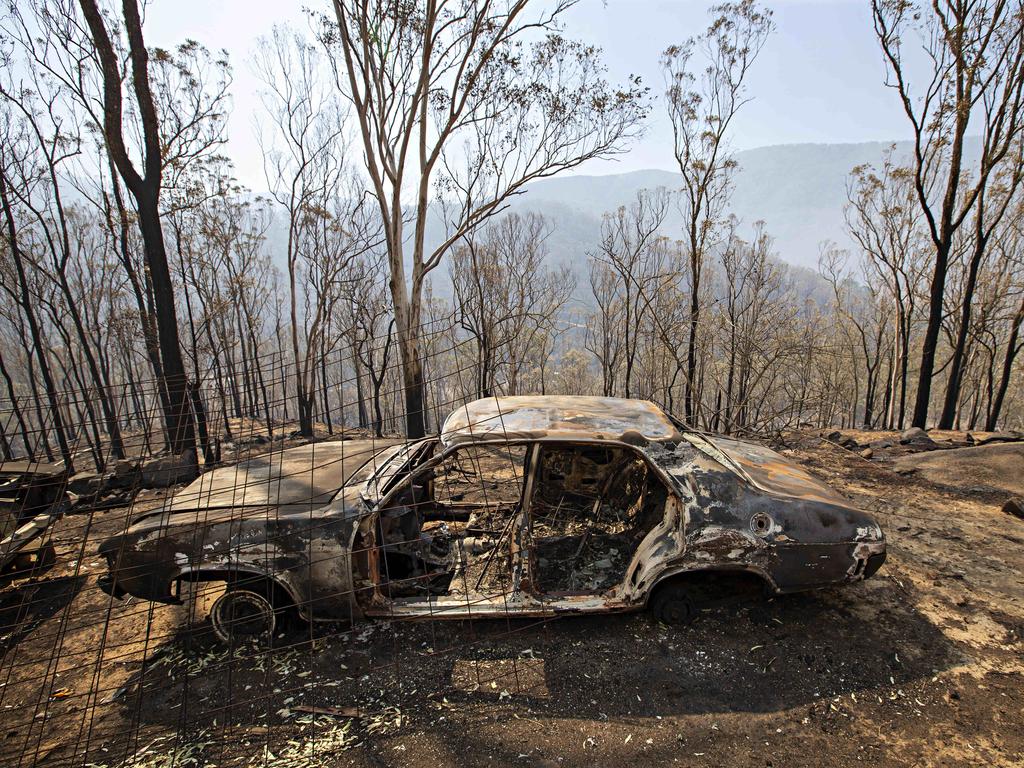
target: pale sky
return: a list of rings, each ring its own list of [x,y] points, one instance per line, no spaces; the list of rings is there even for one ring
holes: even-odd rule
[[[774,11],[777,29],[758,58],[748,84],[753,102],[745,106],[733,125],[732,144],[738,150],[778,144],[883,141],[906,138],[907,125],[894,94],[884,86],[884,67],[871,24],[868,0],[784,0],[767,3]],[[170,46],[190,37],[212,49],[227,49],[234,71],[234,107],[229,124],[229,143],[225,151],[235,162],[239,181],[256,190],[265,188],[259,147],[255,139],[254,120],[259,109],[258,86],[248,60],[259,36],[281,21],[307,29],[303,7],[330,10],[330,3],[311,0],[152,0],[147,14],[145,34],[149,45]],[[565,17],[567,35],[602,47],[613,82],[636,72],[657,95],[664,87],[657,60],[664,49],[701,31],[708,24],[708,3],[697,0],[585,0]],[[645,137],[616,162],[596,162],[582,167],[577,173],[603,174],[672,166],[671,135],[661,102],[655,104]]]

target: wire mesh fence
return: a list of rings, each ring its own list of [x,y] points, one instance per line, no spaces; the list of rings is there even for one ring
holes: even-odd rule
[[[61,428],[74,466],[61,459],[54,416],[32,394],[0,404],[8,459],[2,464],[3,578],[0,594],[0,711],[4,712],[0,764],[7,766],[333,765],[343,758],[358,764],[379,764],[373,745],[395,733],[423,731],[462,695],[546,697],[544,662],[532,649],[558,610],[524,594],[590,599],[608,587],[599,572],[617,572],[642,527],[638,511],[645,506],[646,471],[615,455],[564,458],[556,472],[581,475],[570,497],[538,499],[536,528],[526,525],[522,502],[536,457],[527,435],[506,432],[499,411],[479,423],[464,407],[475,397],[472,358],[446,326],[426,333],[427,439],[404,439],[403,387],[397,365],[381,373],[375,393],[348,378],[345,349],[323,359],[313,429],[303,430],[295,417],[296,367],[274,352],[260,361],[260,376],[206,376],[197,387],[203,408],[201,473],[190,482],[164,444],[159,381],[129,381],[103,393],[85,389],[60,391]],[[441,414],[461,413],[459,433],[487,437],[460,445],[441,436]],[[574,530],[570,508],[608,518],[602,531]],[[114,405],[121,443],[115,447],[97,401],[104,396]],[[617,508],[600,508],[616,482]],[[549,548],[533,545],[543,527]],[[623,552],[605,565],[614,542]]]

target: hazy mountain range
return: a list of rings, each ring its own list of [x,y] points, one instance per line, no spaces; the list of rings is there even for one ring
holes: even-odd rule
[[[744,232],[757,220],[763,220],[774,239],[779,258],[791,264],[816,269],[819,243],[829,238],[845,248],[853,246],[845,230],[844,212],[847,179],[852,168],[863,163],[880,164],[889,142],[847,144],[805,144],[770,146],[736,153],[738,164],[729,210],[740,219]],[[639,190],[663,187],[671,190],[679,187],[679,174],[661,170],[645,170],[615,175],[562,177],[537,182],[517,201],[514,207],[541,211],[551,218],[556,228],[549,243],[555,259],[574,261],[596,244],[602,214],[632,201]],[[682,236],[681,219],[676,210],[665,226],[667,237]],[[901,144],[897,152],[909,151],[909,144]]]
[[[776,257],[799,269],[816,272],[820,242],[831,239],[841,247],[854,248],[846,230],[844,214],[850,170],[866,162],[879,167],[891,142],[838,144],[800,144],[769,146],[735,153],[738,164],[728,211],[737,216],[741,223],[741,235],[748,235],[754,222],[762,219],[774,241]],[[548,179],[533,183],[510,203],[511,210],[541,212],[552,222],[552,233],[547,243],[553,263],[571,265],[577,277],[577,298],[586,302],[588,291],[586,257],[599,244],[602,215],[634,200],[639,190],[663,187],[672,190],[679,188],[679,173],[653,169],[597,176],[578,175]],[[268,247],[276,264],[284,269],[284,217],[277,216],[269,234]],[[447,297],[452,293],[444,264],[431,277],[435,293]],[[682,237],[682,219],[674,206],[662,233],[673,238]],[[440,242],[444,231],[440,220],[431,216],[427,230],[428,247]],[[910,153],[909,142],[896,143],[898,156]],[[814,283],[813,275],[804,273],[805,282]]]

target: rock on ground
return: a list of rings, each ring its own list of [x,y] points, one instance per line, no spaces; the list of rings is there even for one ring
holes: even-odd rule
[[[984,486],[1005,491],[1016,496],[1024,496],[1024,443],[996,443],[987,445],[946,450],[900,456],[894,460],[894,469],[901,473],[914,472],[918,477],[940,484],[959,488]]]
[[[1002,507],[1002,511],[1024,520],[1024,498],[1015,497],[1008,500]]]
[[[921,446],[934,444],[934,442],[928,435],[926,431],[918,427],[913,427],[904,431],[900,437],[899,442],[904,445],[917,445]]]

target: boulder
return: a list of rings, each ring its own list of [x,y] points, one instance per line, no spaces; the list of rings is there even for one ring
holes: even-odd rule
[[[983,445],[1002,442],[1016,442],[1024,440],[1024,435],[1017,432],[999,432],[975,434],[969,432],[967,435],[967,442],[974,445]]]
[[[121,476],[136,472],[139,467],[139,463],[131,459],[122,459],[114,462],[113,466],[111,468],[115,476]]]
[[[141,483],[142,487],[160,488],[190,481],[196,477],[198,472],[197,457],[195,451],[187,451],[180,455],[172,455],[156,458],[143,463],[140,467]]]
[[[862,458],[867,459],[871,459],[874,455],[874,451],[869,447],[860,451],[859,454]]]
[[[1018,518],[1024,520],[1024,498],[1012,497],[1002,506],[1002,511]]]
[[[67,489],[71,492],[80,497],[93,497],[98,495],[103,492],[106,488],[108,480],[108,476],[95,473],[82,471],[77,473],[70,478],[68,482]]]
[[[125,489],[132,488],[138,485],[140,480],[140,464],[136,461],[129,459],[123,459],[115,462],[112,466],[112,472],[109,483],[110,489]]]
[[[902,433],[899,440],[900,444],[907,445],[934,445],[934,441],[929,436],[926,431],[918,427],[911,427]]]
[[[839,440],[839,444],[843,447],[850,449],[856,449],[860,447],[857,441],[853,437],[849,436],[844,436]]]

